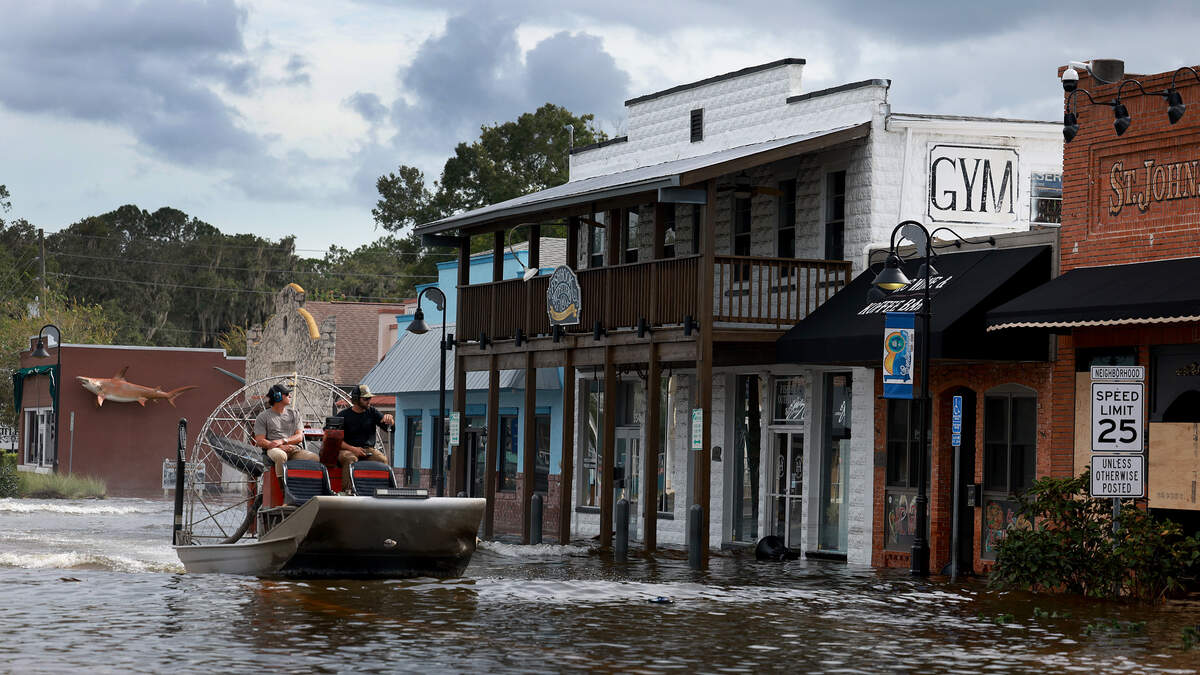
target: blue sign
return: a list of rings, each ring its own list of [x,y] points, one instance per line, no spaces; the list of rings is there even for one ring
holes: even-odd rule
[[[915,314],[910,312],[887,312],[885,316],[884,346],[882,366],[883,398],[913,399],[913,370],[915,347]]]
[[[952,432],[951,445],[954,447],[961,447],[962,420],[963,412],[962,410],[963,398],[960,394],[952,397]]]

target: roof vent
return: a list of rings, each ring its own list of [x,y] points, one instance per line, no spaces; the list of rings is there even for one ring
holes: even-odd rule
[[[690,136],[691,142],[698,142],[703,140],[703,108],[691,110],[690,116]]]

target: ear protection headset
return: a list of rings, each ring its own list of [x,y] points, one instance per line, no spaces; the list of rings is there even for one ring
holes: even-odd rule
[[[272,404],[281,402],[285,394],[283,389],[278,385],[273,385],[268,394],[268,399]]]

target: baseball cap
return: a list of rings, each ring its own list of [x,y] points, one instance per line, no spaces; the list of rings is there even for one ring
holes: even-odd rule
[[[366,384],[359,384],[353,393],[353,397],[357,399],[369,399],[373,397],[373,395]]]

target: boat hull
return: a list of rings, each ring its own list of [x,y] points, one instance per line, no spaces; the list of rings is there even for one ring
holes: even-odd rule
[[[484,508],[484,499],[456,498],[398,499],[339,496],[317,496],[308,501],[256,542],[175,547],[186,571],[199,573],[212,572],[291,578],[401,578],[423,576],[442,578],[461,576],[476,548],[476,535]]]

